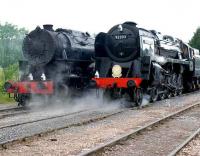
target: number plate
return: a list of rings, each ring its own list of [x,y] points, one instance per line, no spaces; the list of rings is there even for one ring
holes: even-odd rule
[[[125,35],[115,35],[115,39],[118,40],[128,39],[127,38],[127,36]]]

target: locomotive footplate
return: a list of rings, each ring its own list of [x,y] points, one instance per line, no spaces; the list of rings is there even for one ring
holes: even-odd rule
[[[100,88],[114,88],[112,87],[122,88],[137,87],[137,89],[140,85],[142,81],[142,78],[94,78],[92,79],[96,82],[96,86]]]
[[[28,94],[46,94],[48,95],[53,94],[54,89],[53,88],[53,82],[51,81],[28,81],[16,82],[12,82],[10,81],[5,83],[4,88],[7,93]]]

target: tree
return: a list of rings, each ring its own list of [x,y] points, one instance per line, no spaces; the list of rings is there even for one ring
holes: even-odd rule
[[[17,63],[19,59],[22,59],[22,42],[25,35],[25,34],[29,32],[24,28],[19,28],[15,25],[9,24],[10,23],[5,23],[5,25],[0,24],[0,66],[2,66],[4,68],[9,66],[10,65]]]
[[[5,77],[3,68],[0,67],[0,87],[3,86],[3,85],[5,81]]]
[[[198,28],[197,29],[189,43],[192,47],[200,50],[200,27]]]
[[[19,28],[15,25],[13,25],[9,23],[6,22],[5,25],[1,25],[0,23],[0,39],[11,39],[9,40],[16,39],[23,39],[24,35],[29,32],[24,28]]]

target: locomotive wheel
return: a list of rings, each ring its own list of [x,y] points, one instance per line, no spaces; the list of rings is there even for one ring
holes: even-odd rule
[[[163,93],[159,94],[159,98],[160,100],[164,100],[166,96],[164,95],[166,94]]]
[[[172,93],[171,90],[168,89],[166,94],[166,98],[171,98],[172,97]]]
[[[53,99],[57,101],[57,100],[61,102],[65,102],[67,98],[68,100],[71,96],[73,91],[66,85],[64,84],[59,86],[58,86],[55,91],[55,97],[57,97],[57,98]]]
[[[173,93],[173,95],[175,98],[178,94],[177,90],[176,89]]]
[[[172,96],[171,92],[168,92],[167,94],[167,98],[171,98]]]
[[[18,94],[16,98],[15,96],[17,103],[18,101],[18,106],[22,106],[23,107],[27,106],[29,102],[29,97],[30,99],[29,95],[19,94]]]
[[[183,94],[182,93],[182,90],[178,90],[177,93],[179,95]]]
[[[27,105],[26,102],[27,101],[22,101],[18,102],[18,104],[19,108],[20,106],[25,107]]]
[[[134,92],[134,101],[136,105],[137,106],[141,106],[142,105],[143,95],[142,89],[138,88],[136,88]]]
[[[112,101],[113,97],[112,99],[112,90],[110,89],[105,89],[103,92],[103,102],[106,103]]]
[[[199,84],[197,82],[196,86],[196,90],[200,89],[199,88]]]
[[[197,88],[200,89],[200,83],[198,81],[197,86]]]
[[[100,98],[100,90],[98,89],[96,89],[96,97],[99,98]]]
[[[186,85],[186,90],[190,92],[194,91],[193,90],[193,84],[189,82],[187,82]]]
[[[154,102],[158,100],[158,90],[156,88],[152,88],[154,89],[151,89],[150,94],[150,102]]]
[[[194,82],[193,81],[192,86],[193,91],[197,90],[196,89],[196,86]]]

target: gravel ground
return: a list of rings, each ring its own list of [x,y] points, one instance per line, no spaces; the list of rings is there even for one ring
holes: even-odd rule
[[[102,110],[98,110],[94,111],[95,110],[90,111],[86,111],[76,114],[72,114],[70,115],[57,118],[50,119],[48,120],[44,120],[32,123],[29,123],[22,125],[15,126],[10,128],[11,127],[1,128],[0,131],[0,143],[2,143],[10,141],[15,140],[26,137],[35,135],[36,134],[43,133],[47,131],[50,131],[54,129],[58,129],[63,127],[67,127],[71,125],[89,121],[89,120],[93,119],[93,120],[118,112],[122,111],[118,109],[115,109],[111,111],[104,110],[100,109]]]
[[[200,135],[193,140],[184,148],[176,155],[179,156],[200,156]]]
[[[0,151],[0,155],[4,156],[5,155],[75,155],[80,152],[87,150],[95,146],[108,141],[113,138],[126,132],[131,130],[136,129],[144,125],[164,116],[192,103],[199,101],[200,93],[195,93],[192,95],[181,97],[176,97],[176,98],[158,102],[151,106],[138,110],[129,110],[125,112],[110,117],[100,121],[77,127],[73,127],[66,129],[61,130],[39,138],[34,138],[34,139],[19,143]],[[60,123],[64,124],[64,121],[56,121]],[[70,119],[65,121],[65,122],[69,122]],[[45,125],[39,125],[42,126],[47,126]],[[54,122],[51,124],[55,124]]]
[[[123,155],[130,156],[134,155],[135,156],[165,156],[169,154],[175,148],[183,142],[186,138],[190,136],[191,133],[197,130],[200,126],[200,119],[199,121],[200,115],[200,107],[196,108],[195,108],[190,111],[180,115],[180,116],[173,117],[173,119],[169,120],[163,124],[159,124],[158,126],[151,128],[148,129],[148,131],[145,131],[136,136],[133,137],[126,141],[122,142],[121,143],[117,145],[107,149],[104,153],[97,155],[108,156],[119,156]]]

